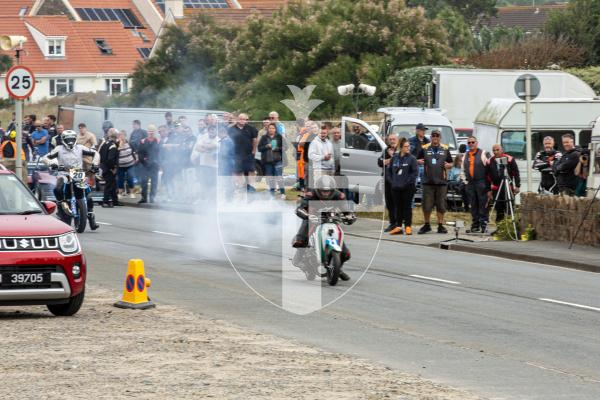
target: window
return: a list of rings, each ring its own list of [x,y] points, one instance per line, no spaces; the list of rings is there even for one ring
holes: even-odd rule
[[[50,96],[60,96],[72,93],[74,92],[74,79],[50,79]]]
[[[128,80],[119,78],[114,78],[105,80],[106,92],[111,95],[121,93],[128,93]]]
[[[591,142],[592,131],[590,130],[581,130],[579,134],[579,139],[578,143],[580,147],[584,148],[588,148]]]
[[[226,0],[184,0],[184,8],[230,8]],[[165,1],[163,0],[156,0],[156,4],[164,11]]]
[[[100,51],[103,55],[111,55],[113,54],[112,49],[106,42],[104,39],[94,39],[94,40]]]
[[[436,129],[441,131],[441,143],[449,146],[449,150],[455,150],[458,148],[456,143],[455,136],[453,130],[450,126],[439,126],[428,124],[427,123],[428,131],[426,131],[426,136],[429,137],[431,132]],[[400,141],[403,138],[409,139],[416,135],[416,124],[409,125],[393,125],[390,131],[390,134],[397,134]]]
[[[150,48],[137,48],[137,50],[143,59],[145,59],[149,58],[150,54],[152,49]]]
[[[526,140],[525,131],[503,131],[501,135],[501,144],[505,152],[518,159],[526,159]],[[570,134],[575,137],[574,131],[569,130],[565,130],[563,131],[532,131],[532,159],[537,152],[543,149],[543,139],[547,136],[553,137],[555,142],[555,146],[559,151],[563,151],[561,135]]]
[[[61,57],[65,55],[65,52],[64,39],[48,39],[47,43],[48,43],[47,55],[50,57]]]

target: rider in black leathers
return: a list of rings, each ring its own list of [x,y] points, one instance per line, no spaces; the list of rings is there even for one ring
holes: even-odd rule
[[[298,248],[303,248],[308,246],[309,232],[309,207],[311,202],[320,201],[324,207],[328,201],[345,201],[346,197],[341,191],[334,189],[335,185],[335,180],[329,176],[322,176],[317,181],[315,186],[319,189],[310,190],[306,191],[302,199],[301,203],[296,210],[296,215],[303,220],[297,233],[293,247]],[[351,254],[345,243],[343,242],[341,256],[342,265],[351,258]],[[343,217],[349,225],[355,222],[356,218],[353,212],[343,212]],[[349,275],[342,271],[340,271],[340,278],[345,281],[350,279]],[[312,204],[312,209],[319,209],[319,205]]]
[[[549,136],[544,138],[543,144],[545,149],[540,151],[535,155],[535,158],[533,164],[533,168],[541,172],[541,178],[540,189],[554,194],[558,194],[558,187],[553,170],[553,166],[554,162],[561,158],[562,154],[558,151],[554,149],[554,139]]]

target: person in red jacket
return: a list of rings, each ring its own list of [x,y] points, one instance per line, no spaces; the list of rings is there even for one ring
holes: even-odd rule
[[[500,144],[494,144],[492,148],[493,154],[488,163],[486,175],[491,189],[488,193],[489,205],[495,201],[496,219],[496,225],[504,219],[508,201],[513,201],[514,197],[520,191],[520,176],[518,166],[515,158],[504,152]],[[509,179],[510,188],[513,195],[507,196],[506,187],[501,184],[505,176]]]

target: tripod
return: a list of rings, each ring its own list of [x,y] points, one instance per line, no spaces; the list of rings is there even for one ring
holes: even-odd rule
[[[510,216],[513,229],[515,234],[514,238],[510,237],[515,241],[518,241],[518,233],[514,211],[514,203],[515,197],[514,193],[512,189],[512,180],[507,176],[506,171],[505,165],[502,174],[503,176],[500,184],[493,204],[492,209],[496,209],[496,207],[499,202],[505,202],[508,206],[508,211]]]
[[[572,238],[569,246],[569,250],[573,248],[572,247],[581,228],[584,222],[592,208],[594,202],[600,192],[600,185],[596,190],[589,204],[586,209],[584,214],[575,233]]]

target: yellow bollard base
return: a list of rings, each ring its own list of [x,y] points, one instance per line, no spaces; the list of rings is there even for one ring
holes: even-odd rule
[[[125,309],[140,309],[142,310],[156,307],[156,305],[151,301],[140,303],[132,303],[123,301],[119,301],[114,304],[115,307]]]

